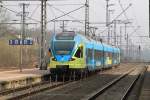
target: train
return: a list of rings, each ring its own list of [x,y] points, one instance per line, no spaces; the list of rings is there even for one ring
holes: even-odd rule
[[[56,34],[51,38],[50,43],[50,47],[48,51],[49,55],[50,55],[49,58],[48,67],[50,70],[51,74],[71,73],[73,72],[78,73],[86,73],[95,71],[107,68],[111,68],[114,66],[118,66],[120,63],[120,49],[116,47],[109,45],[106,44],[99,41],[96,41],[88,37],[81,34],[74,32],[71,31],[67,32],[63,32]]]

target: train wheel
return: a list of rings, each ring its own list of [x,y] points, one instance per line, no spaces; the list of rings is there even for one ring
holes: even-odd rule
[[[73,80],[72,79],[73,73],[74,72],[70,71],[69,76],[69,81]]]
[[[83,69],[80,74],[80,78],[82,81],[83,77]]]

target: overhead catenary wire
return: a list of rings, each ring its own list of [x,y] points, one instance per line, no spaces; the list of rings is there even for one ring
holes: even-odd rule
[[[2,14],[3,18],[5,18],[7,11],[6,9],[5,9]]]
[[[134,33],[140,28],[139,25],[137,25],[138,28],[136,29],[134,27],[131,28],[133,29],[133,32],[130,33],[130,35]],[[122,10],[123,11],[124,9],[121,3],[120,0],[118,0],[118,2]],[[124,15],[128,21],[129,19],[127,15],[126,12],[124,12]],[[136,16],[134,15],[135,19],[136,19]],[[136,20],[137,23],[137,20]],[[132,8],[133,9],[133,8]],[[132,24],[132,23],[131,23]],[[138,23],[137,24],[138,24]],[[135,31],[136,30],[136,31]],[[140,35],[140,34],[139,35]]]
[[[30,16],[31,17],[32,17],[40,6],[41,5],[37,5],[36,8],[35,8]]]
[[[127,11],[125,10],[127,10],[132,6],[131,2],[122,12],[111,21],[108,25],[110,25],[111,24],[123,14]]]
[[[38,6],[34,9],[34,10],[30,17],[26,17],[37,22],[41,22],[37,20],[32,18],[32,17],[38,8],[39,8],[40,4],[33,4]],[[2,7],[14,13],[18,14],[19,13],[15,11],[6,7],[4,7],[5,5],[0,5],[2,6]],[[65,13],[65,12],[49,4],[47,5],[50,6],[51,6],[55,9],[63,13],[64,15]],[[76,20],[77,20],[77,19],[67,14],[66,15],[68,16]],[[83,24],[83,22],[79,21],[78,22]],[[10,6],[15,6],[17,5],[11,5]],[[75,5],[79,5],[79,4],[75,4]],[[80,5],[84,5],[82,4],[80,4]],[[7,5],[5,6],[9,6],[9,5]],[[69,4],[68,3],[68,5],[69,5]]]
[[[78,8],[68,12],[62,15],[48,21],[46,22],[48,23],[55,20],[65,16],[78,10],[85,7],[86,6],[82,6]]]
[[[138,32],[136,31],[140,29],[140,26],[137,27],[137,28],[132,31],[134,32],[129,33],[130,37],[134,34],[132,33]],[[140,35],[139,34],[139,36],[140,36]]]
[[[83,4],[51,4],[49,5],[60,6],[74,6],[85,5]]]
[[[57,8],[49,4],[47,4],[51,7],[52,7],[58,11],[64,14],[66,14],[66,12],[64,12],[64,11]],[[66,15],[73,19],[78,20],[78,22],[83,24],[85,24],[76,18],[72,16],[68,15]]]
[[[121,0],[118,0],[118,2],[123,12],[124,9],[123,6],[120,1]],[[127,20],[129,20],[128,16],[127,15],[125,11],[124,13],[123,13]]]
[[[56,15],[52,7],[49,7],[51,11],[51,12],[54,16],[56,19]]]
[[[130,3],[125,9],[112,20],[108,25],[110,25],[116,20],[125,12],[129,9],[130,6],[131,8],[132,4]],[[105,30],[100,33],[105,33],[103,32],[107,31],[107,27]]]
[[[6,7],[2,5],[0,5],[0,7],[5,8],[7,10],[16,14],[20,13],[18,12],[13,10]],[[42,21],[39,21],[30,17],[26,16],[26,18],[30,19],[39,23]]]
[[[3,3],[4,6],[14,6],[15,7],[19,5],[13,4],[12,5],[8,4],[10,5],[6,4]],[[31,4],[29,5],[36,6],[41,4]],[[14,0],[12,0],[12,1],[13,1]]]
[[[17,2],[24,1],[42,1],[40,0],[0,0],[3,1],[19,1]],[[46,0],[49,1],[55,1],[53,2],[58,1],[71,1],[69,0]]]

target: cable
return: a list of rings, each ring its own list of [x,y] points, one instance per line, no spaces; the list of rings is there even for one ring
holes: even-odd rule
[[[124,9],[120,1],[121,0],[118,0],[118,2],[123,12]],[[124,16],[125,16],[127,20],[129,20],[126,14],[126,12],[124,12]],[[135,30],[138,30],[136,29],[133,27],[132,27],[135,32],[132,32],[130,35],[136,32]],[[135,18],[136,19],[136,16],[134,16]],[[138,20],[136,20],[136,21],[137,21]]]
[[[139,26],[137,18],[135,14],[134,8],[132,6],[132,13],[135,18],[137,26],[138,24]]]
[[[15,6],[15,7],[19,5],[7,5],[3,4],[3,6]],[[41,5],[42,4],[29,4],[33,6]],[[14,0],[12,0],[12,1],[13,1]]]
[[[125,9],[118,15],[107,25],[111,25],[113,22],[114,21],[120,17],[128,8],[132,6],[131,2],[126,8],[127,9]],[[107,29],[107,28],[103,31],[101,32],[104,33]]]
[[[139,25],[135,30],[134,28],[134,31],[129,34],[131,38],[131,36],[134,35],[132,34],[138,31],[136,30],[140,29],[140,27]]]
[[[78,5],[76,6],[81,5],[86,5],[84,4],[50,4],[48,5],[60,6],[69,6],[74,5],[72,6]]]
[[[46,22],[48,23],[55,20],[65,16],[69,14],[78,10],[86,6],[82,6],[78,8],[67,13],[57,17]]]
[[[40,5],[36,5],[38,6],[33,10],[33,12],[30,17],[32,17],[35,13],[37,9],[38,9]]]
[[[0,5],[2,7],[8,10],[9,11],[13,12],[14,13],[18,14],[19,13],[15,11],[3,6],[4,5]],[[39,21],[30,17],[25,16],[27,17],[26,18],[33,20],[37,22],[42,22],[40,21]]]
[[[118,0],[118,2],[123,12],[124,9],[120,1],[121,0]],[[124,16],[125,16],[127,20],[129,20],[126,14],[126,12],[124,12]]]
[[[19,1],[17,2],[22,1],[42,1],[40,0],[0,0],[3,1]],[[71,1],[69,0],[46,0],[49,1],[55,1],[53,2],[58,1]]]
[[[57,8],[52,6],[53,5],[47,4],[51,7],[52,7],[58,11],[64,14],[65,14],[67,13]],[[78,20],[78,19],[72,16],[68,15],[66,15],[73,19]],[[77,22],[79,22],[83,24],[85,24],[83,22],[79,21]]]
[[[51,11],[55,18],[56,18],[56,15],[52,8],[53,7],[49,7]]]
[[[131,2],[126,8],[127,9],[125,9],[117,16],[112,20],[110,24],[107,25],[109,25],[113,23],[113,21],[114,21],[119,18],[122,14],[124,14],[125,11],[129,9],[128,8],[132,6]]]

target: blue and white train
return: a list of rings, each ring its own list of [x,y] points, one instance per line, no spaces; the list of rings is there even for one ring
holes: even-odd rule
[[[110,68],[114,66],[116,66],[120,64],[120,50],[119,48],[108,45],[84,36],[80,34],[73,32],[65,32],[58,34],[54,35],[50,42],[50,46],[51,44],[49,51],[50,56],[49,59],[48,67],[50,70],[52,74],[67,73],[69,73],[73,71],[78,72],[89,72],[99,70],[105,68]]]

